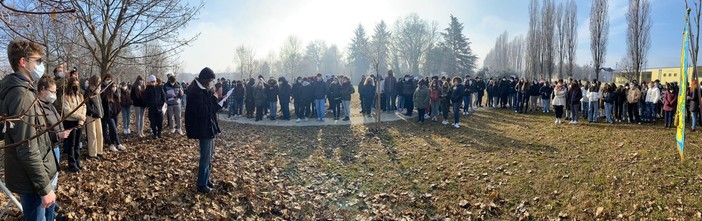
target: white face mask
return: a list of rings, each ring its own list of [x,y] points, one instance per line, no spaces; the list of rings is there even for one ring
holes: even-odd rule
[[[65,77],[65,73],[63,72],[57,72],[57,76],[60,78],[64,78]]]
[[[216,82],[215,81],[211,81],[208,86],[210,87],[208,88],[215,88]]]
[[[49,96],[48,94],[45,99],[46,99],[46,102],[50,103],[54,103],[57,98],[57,97],[56,93],[53,93],[49,92]]]
[[[31,76],[33,80],[39,80],[44,73],[45,69],[45,68],[43,64],[44,63],[40,63],[35,65],[35,69],[32,71],[31,72]]]

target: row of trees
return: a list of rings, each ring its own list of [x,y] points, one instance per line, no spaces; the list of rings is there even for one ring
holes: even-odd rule
[[[317,73],[328,75],[337,75],[342,74],[351,76],[355,80],[360,80],[361,75],[374,74],[378,73],[385,74],[389,69],[393,69],[396,75],[430,76],[435,75],[456,75],[473,74],[477,58],[472,52],[469,39],[463,34],[463,25],[455,16],[450,16],[451,21],[448,26],[443,32],[439,32],[437,23],[425,20],[413,13],[397,20],[392,29],[382,20],[375,25],[372,35],[368,34],[364,26],[359,24],[354,31],[351,41],[346,50],[335,45],[327,45],[325,41],[317,40],[311,41],[303,48],[302,40],[295,36],[289,36],[284,43],[277,56],[272,51],[266,59],[256,59],[253,50],[245,46],[240,46],[236,51],[236,64],[241,77],[249,77],[257,75],[271,75],[292,77],[313,75]]]
[[[54,1],[49,0],[19,0],[0,9],[0,38],[6,42],[12,39],[24,38],[41,44],[46,47],[47,52],[46,61],[49,71],[60,64],[69,67],[78,67],[83,76],[109,73],[121,78],[132,80],[136,75],[155,74],[161,76],[168,72],[179,72],[182,68],[176,56],[181,49],[196,39],[198,35],[183,37],[180,32],[199,12],[203,5],[202,2],[192,5],[182,0],[125,1],[97,0]],[[8,65],[1,68],[3,74],[12,73]],[[65,11],[71,13],[54,13],[58,11]],[[52,16],[41,15],[48,13]],[[5,45],[0,45],[4,49]]]

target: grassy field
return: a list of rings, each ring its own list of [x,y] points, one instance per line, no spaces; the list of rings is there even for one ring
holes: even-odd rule
[[[252,218],[262,220],[311,220],[320,219],[343,220],[441,220],[447,218],[454,220],[545,220],[549,219],[606,220],[620,219],[649,220],[702,220],[700,145],[702,136],[697,133],[688,133],[686,161],[680,162],[674,140],[674,130],[655,125],[604,124],[554,125],[552,115],[521,115],[505,110],[485,110],[469,117],[462,117],[460,130],[437,123],[417,124],[401,121],[372,125],[337,126],[293,128],[257,126],[222,122],[224,133],[217,137],[213,175],[219,188],[215,193],[204,195],[194,194],[198,152],[196,141],[172,134],[159,141],[129,137],[125,138],[129,151],[110,153],[105,161],[85,161],[85,170],[78,174],[62,174],[59,201],[71,218],[78,220],[179,220],[202,219],[214,220]],[[11,217],[19,216],[15,208]]]

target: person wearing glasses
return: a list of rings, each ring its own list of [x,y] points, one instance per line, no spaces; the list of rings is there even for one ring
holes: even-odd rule
[[[48,133],[42,133],[46,128],[36,128],[35,125],[47,125],[48,123],[42,112],[41,106],[36,103],[38,92],[34,85],[46,73],[42,58],[45,54],[44,48],[39,44],[25,40],[12,40],[7,47],[9,61],[14,73],[4,77],[0,85],[0,114],[7,116],[25,116],[22,120],[8,122],[3,130],[5,145],[11,145],[5,149],[5,179],[8,189],[19,195],[25,220],[53,220],[56,197],[51,182],[57,173],[58,163],[52,147],[52,143]]]

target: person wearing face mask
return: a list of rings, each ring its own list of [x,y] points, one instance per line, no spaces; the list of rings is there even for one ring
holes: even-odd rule
[[[665,118],[665,128],[670,128],[674,127],[673,121],[675,112],[676,111],[677,101],[677,93],[675,93],[675,91],[674,87],[671,83],[667,83],[665,92],[663,96],[663,107]]]
[[[101,92],[100,83],[101,79],[99,75],[94,75],[89,80],[89,86],[87,90],[85,90],[84,98],[89,99],[86,103],[86,129],[88,144],[89,159],[104,159],[103,154],[103,136],[102,123],[101,119],[104,115],[102,100],[99,93]]]
[[[63,122],[64,128],[73,128],[70,133],[67,139],[64,139],[63,148],[64,146],[64,152],[68,158],[68,172],[79,172],[82,168],[80,161],[80,154],[79,143],[81,139],[82,130],[81,126],[86,122],[86,107],[83,103],[84,98],[80,92],[80,88],[78,79],[72,77],[67,80],[67,87],[63,99],[63,115],[67,117]],[[73,110],[77,110],[75,112],[71,113]]]
[[[137,76],[137,77],[133,84],[130,92],[130,96],[132,103],[135,108],[135,127],[137,135],[141,138],[144,137],[143,128],[144,130],[144,115],[146,104],[144,101],[143,93],[145,89],[143,78],[141,76]]]
[[[18,144],[14,147],[8,147],[4,149],[4,172],[7,188],[14,193],[18,194],[23,208],[22,212],[26,220],[41,220],[48,219],[53,220],[54,208],[56,197],[51,184],[52,179],[57,175],[58,162],[52,148],[52,143],[48,133],[39,134],[45,129],[37,128],[27,122],[37,125],[49,125],[42,112],[42,108],[33,102],[39,94],[34,85],[44,73],[42,58],[45,54],[44,48],[40,45],[26,40],[12,40],[7,47],[7,57],[14,73],[4,76],[0,84],[0,114],[7,116],[14,116],[25,113],[23,120],[14,122],[4,129],[4,144]],[[39,135],[35,138],[30,140],[34,135]]]
[[[209,68],[204,68],[196,79],[191,84],[186,97],[188,104],[185,111],[185,126],[188,139],[199,139],[200,154],[196,184],[198,193],[207,193],[211,191],[216,187],[209,177],[212,170],[211,161],[214,155],[214,137],[221,132],[218,125],[217,112],[222,107],[217,104],[218,99],[211,90],[206,86],[214,82],[215,76],[214,72]]]
[[[58,67],[54,68],[53,72],[54,76],[54,80],[57,87],[57,98],[56,103],[55,101],[53,105],[56,107],[57,110],[62,110],[62,106],[60,106],[64,103],[62,101],[64,90],[66,86],[66,75],[63,69],[63,65],[59,65]]]
[[[166,95],[162,85],[159,85],[155,76],[153,75],[149,75],[147,85],[144,92],[144,99],[145,103],[148,108],[148,116],[151,127],[152,135],[152,139],[158,139],[162,138],[161,134],[163,125],[163,111],[162,109],[165,104],[166,100]]]
[[[105,81],[109,83],[106,90],[101,94],[102,103],[104,112],[104,117],[102,118],[103,124],[103,134],[107,136],[105,140],[108,145],[110,150],[114,152],[120,150],[126,150],[125,146],[121,144],[119,135],[117,129],[118,116],[121,112],[121,108],[118,88],[116,83],[107,80]],[[111,79],[111,75],[109,73],[104,77],[107,79]]]
[[[318,121],[323,122],[325,117],[325,109],[326,111],[325,104],[325,99],[327,92],[327,85],[323,80],[322,74],[317,73],[317,76],[316,80],[312,85],[312,95],[314,99],[316,114]]]
[[[181,116],[182,111],[181,106],[181,98],[183,97],[184,93],[182,86],[176,80],[175,75],[171,75],[168,78],[168,82],[164,86],[165,92],[166,92],[167,113],[169,129],[172,134],[177,132],[179,135],[183,135],[182,126]]]
[[[131,108],[133,103],[131,99],[131,95],[129,85],[125,82],[121,82],[120,85],[119,92],[120,104],[121,108],[122,120],[123,133],[126,135],[130,135],[131,115]]]

